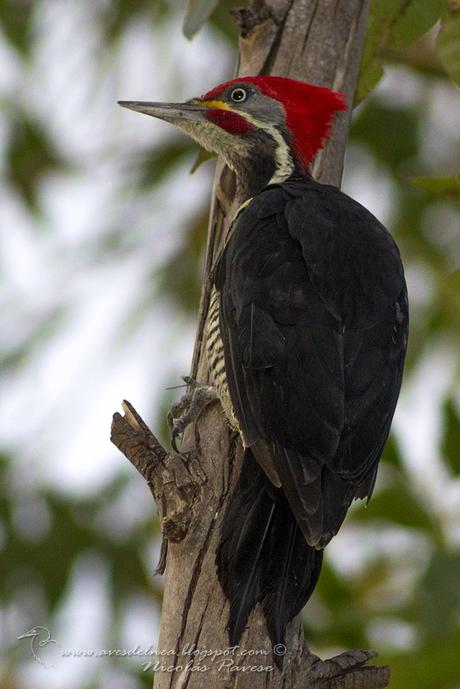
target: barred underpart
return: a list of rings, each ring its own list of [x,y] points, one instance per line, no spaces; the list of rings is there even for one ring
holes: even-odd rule
[[[209,383],[215,387],[225,413],[230,424],[235,430],[239,430],[238,423],[234,414],[233,408],[228,388],[225,368],[224,351],[220,330],[219,307],[220,309],[219,294],[216,289],[213,289],[211,297],[206,327],[206,351],[209,363],[210,379]]]

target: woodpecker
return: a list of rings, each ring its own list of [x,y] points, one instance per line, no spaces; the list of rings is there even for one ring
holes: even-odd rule
[[[303,608],[317,584],[325,546],[338,531],[354,498],[370,499],[375,483],[378,463],[389,432],[401,385],[408,331],[408,303],[403,268],[398,248],[388,231],[368,210],[335,187],[318,183],[311,177],[311,164],[328,137],[334,113],[347,109],[343,95],[325,88],[280,77],[260,76],[234,79],[184,103],[119,102],[124,106],[174,124],[204,147],[221,155],[237,177],[241,195],[247,199],[233,220],[229,235],[215,270],[206,330],[206,341],[211,377],[230,425],[239,432],[245,449],[242,471],[225,514],[216,561],[219,580],[230,603],[229,632],[231,645],[238,644],[252,608],[261,603],[272,644],[284,643],[286,625]]]

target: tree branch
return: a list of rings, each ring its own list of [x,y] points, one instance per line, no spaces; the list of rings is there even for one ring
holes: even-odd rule
[[[126,415],[114,414],[111,431],[111,440],[121,452],[125,455],[146,481],[151,490],[157,506],[161,523],[163,537],[172,542],[181,542],[185,536],[191,521],[194,507],[200,493],[200,487],[205,479],[199,470],[199,463],[189,461],[190,457],[186,458],[180,454],[166,451],[131,404],[126,400],[121,404]]]

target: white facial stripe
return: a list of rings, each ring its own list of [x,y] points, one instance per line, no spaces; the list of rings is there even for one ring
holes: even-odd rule
[[[258,120],[246,112],[239,111],[238,114],[243,117],[257,128],[262,129],[271,135],[276,144],[275,154],[276,166],[275,172],[269,182],[271,184],[280,183],[288,179],[294,170],[294,165],[290,150],[279,130],[273,125]]]

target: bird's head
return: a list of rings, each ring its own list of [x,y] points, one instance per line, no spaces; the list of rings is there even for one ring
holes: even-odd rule
[[[120,101],[120,105],[170,122],[180,128],[205,148],[223,156],[226,162],[249,187],[262,187],[270,181],[279,181],[286,178],[296,170],[304,173],[308,171],[316,154],[322,147],[328,135],[334,112],[347,109],[343,95],[329,89],[281,77],[258,76],[234,79],[218,86],[202,96],[183,103],[162,103],[127,101]]]

